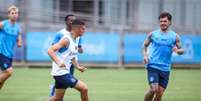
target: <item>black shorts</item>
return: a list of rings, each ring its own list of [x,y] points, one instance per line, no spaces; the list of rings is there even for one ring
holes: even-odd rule
[[[149,84],[156,83],[157,83],[165,89],[166,89],[168,84],[169,78],[169,71],[163,71],[153,68],[150,67],[148,68],[147,69],[148,80]]]
[[[8,68],[12,67],[12,58],[9,58],[5,56],[2,54],[0,54],[0,69],[3,71],[7,70]]]
[[[58,76],[54,76],[55,82],[55,88],[58,89],[65,89],[69,87],[73,88],[74,86],[75,88],[75,84],[76,85],[78,81],[73,75],[69,74],[64,74],[66,75]]]

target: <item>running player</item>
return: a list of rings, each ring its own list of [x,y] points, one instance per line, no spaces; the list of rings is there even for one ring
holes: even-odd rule
[[[55,80],[55,86],[56,90],[55,91],[55,95],[51,97],[50,98],[48,101],[59,101],[63,100],[64,94],[65,94],[65,90],[69,87],[74,88],[80,92],[81,94],[81,100],[84,101],[89,101],[88,94],[88,88],[86,84],[82,81],[81,80],[77,80],[70,72],[70,68],[72,64],[80,71],[83,72],[87,69],[85,67],[78,64],[77,60],[78,46],[76,43],[76,38],[82,36],[85,31],[86,28],[84,22],[83,22],[79,20],[74,20],[71,26],[72,28],[70,33],[63,36],[61,40],[53,45],[48,49],[48,53],[52,60],[53,61],[52,70],[51,74],[52,74]],[[65,51],[60,52],[59,50],[64,47],[67,48]]]
[[[6,80],[12,75],[13,71],[12,67],[13,49],[17,41],[18,48],[19,47],[23,46],[22,45],[21,30],[19,24],[16,22],[18,18],[18,8],[16,6],[12,6],[8,8],[8,19],[0,22],[0,68],[2,72],[0,74],[0,89],[2,88]]]
[[[72,29],[71,26],[72,21],[76,19],[76,17],[72,14],[70,14],[66,16],[64,20],[66,25],[66,28],[61,29],[60,31],[56,33],[55,37],[54,37],[52,45],[60,41],[60,40],[64,35],[69,34],[69,33],[71,30]],[[83,49],[81,43],[81,37],[77,37],[76,39],[76,43],[78,46],[78,51],[79,53],[83,53]],[[50,91],[51,89],[50,94],[50,96],[53,96],[55,93],[55,85],[53,84],[50,85]],[[70,72],[73,76],[74,72],[74,67],[72,64],[70,68]],[[68,48],[62,48],[58,50],[61,52],[64,51]]]
[[[144,42],[143,46],[144,46],[143,50],[144,60],[145,66],[147,70],[148,79],[150,86],[149,90],[148,91],[145,96],[144,101],[161,101],[163,94],[168,84],[170,69],[171,71],[171,59],[172,53],[173,51],[180,55],[184,53],[184,50],[181,48],[180,39],[179,35],[170,29],[169,28],[170,24],[171,26],[171,21],[172,17],[168,12],[164,12],[159,15],[159,17],[160,29],[158,29],[149,33],[148,36]],[[150,44],[149,53],[148,55],[147,50],[147,49]]]

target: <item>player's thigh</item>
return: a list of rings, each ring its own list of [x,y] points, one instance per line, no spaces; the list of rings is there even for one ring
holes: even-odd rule
[[[75,78],[70,74],[67,74],[59,76],[54,76],[55,82],[55,88],[58,89],[65,89],[69,87],[71,87],[71,88],[75,86],[78,80]]]
[[[58,99],[63,99],[63,98],[65,94],[66,89],[55,89],[55,98]]]
[[[6,70],[4,71],[11,75],[13,73],[13,69],[14,68],[10,67]]]
[[[147,78],[150,85],[152,84],[156,85],[155,84],[159,83],[159,75],[158,70],[157,70],[153,68],[149,68],[148,70],[147,68]]]
[[[79,80],[78,81],[74,88],[80,91],[83,90],[88,90],[88,87],[87,86],[83,81]]]
[[[160,72],[159,85],[165,89],[166,89],[169,81],[169,72],[163,71]]]
[[[2,71],[1,70],[1,74],[6,76],[6,78],[4,79],[6,79],[11,76],[13,72],[13,68],[11,67],[7,68],[6,70]]]
[[[13,70],[9,68],[12,68],[12,58],[9,58],[1,54],[0,55],[0,68],[2,71],[10,72],[13,73],[11,71]],[[7,70],[8,71],[6,71],[6,70]]]

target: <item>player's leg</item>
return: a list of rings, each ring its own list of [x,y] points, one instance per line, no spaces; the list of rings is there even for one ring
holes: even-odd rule
[[[0,55],[0,68],[2,71],[0,74],[0,90],[3,86],[5,81],[11,76],[13,72],[12,65],[12,59],[5,56],[1,54]]]
[[[56,76],[54,76],[55,82],[54,88],[55,87],[54,89],[55,91],[53,95],[53,97],[52,95],[48,101],[63,101],[64,93],[65,95],[65,90],[67,89],[69,80],[68,74],[64,74],[66,75]]]
[[[74,88],[78,90],[80,92],[81,96],[81,100],[84,101],[89,101],[88,92],[88,88],[86,84],[80,80],[78,80],[78,81]]]
[[[50,97],[48,100],[49,101],[59,101],[63,100],[64,94],[65,96],[65,90],[67,89],[55,89],[55,95]]]
[[[144,101],[152,101],[156,96],[156,92],[158,91],[158,87],[159,87],[158,83],[152,83],[151,85],[150,83],[150,88],[149,89],[145,95]]]
[[[159,85],[158,90],[156,94],[156,96],[154,100],[155,101],[161,101],[162,99],[162,95],[163,97],[164,92],[167,87],[169,79],[169,72],[164,71],[160,71],[159,80]]]
[[[55,84],[51,83],[53,84],[50,84],[50,97],[53,96],[54,96],[55,92]],[[74,68],[73,63],[70,68],[70,74],[73,75],[74,73]],[[62,101],[63,101],[63,100],[62,99]]]
[[[6,70],[1,72],[0,77],[0,90],[2,88],[6,80],[12,75],[13,71],[12,67],[10,67]]]
[[[50,85],[50,97],[55,95],[55,85],[56,84],[52,83]]]
[[[155,101],[161,101],[162,99],[163,94],[165,90],[162,86],[159,86],[158,88],[158,92],[157,92],[155,97],[154,100]]]
[[[158,84],[159,80],[159,75],[157,71],[154,69],[150,68],[148,69],[147,70],[147,74],[148,80],[150,87],[148,91],[146,93],[144,99],[144,101],[152,101],[154,98],[157,91],[158,93],[159,82]]]
[[[50,86],[50,97],[54,96],[56,91],[55,84],[52,83]],[[64,99],[60,100],[60,101],[64,101],[62,100]]]

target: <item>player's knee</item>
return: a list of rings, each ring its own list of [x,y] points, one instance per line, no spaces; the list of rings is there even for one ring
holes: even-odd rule
[[[5,73],[7,74],[8,78],[9,77],[13,74],[13,70],[12,69],[8,69],[8,71],[7,69]]]
[[[84,85],[81,90],[83,92],[88,92],[88,87],[85,85]]]
[[[151,93],[155,93],[155,94],[159,92],[159,89],[155,88],[151,88],[150,91]]]
[[[162,90],[158,90],[156,94],[158,96],[162,96],[163,95],[163,91]]]
[[[54,101],[62,101],[63,98],[59,97],[54,97]]]

